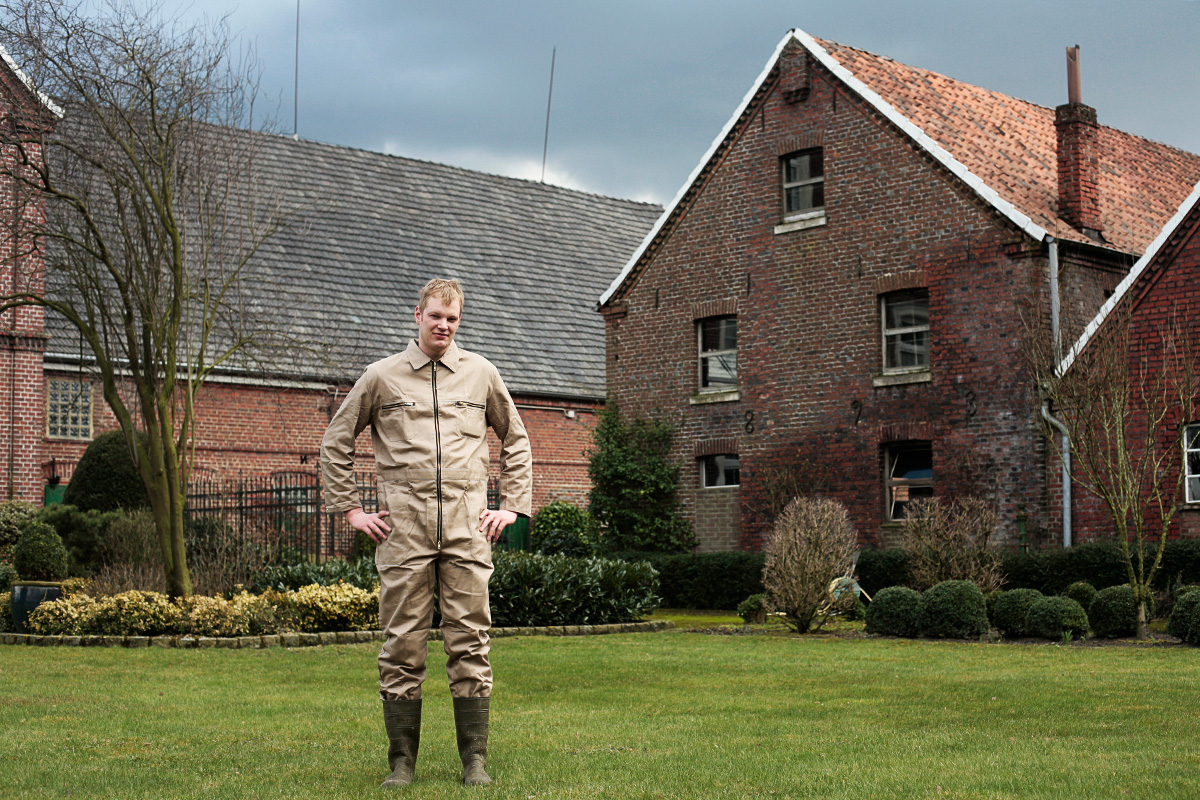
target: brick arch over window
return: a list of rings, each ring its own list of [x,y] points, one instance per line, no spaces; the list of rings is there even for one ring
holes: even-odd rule
[[[915,421],[881,425],[879,428],[877,442],[882,445],[895,442],[912,441],[933,441],[933,423],[926,421]]]

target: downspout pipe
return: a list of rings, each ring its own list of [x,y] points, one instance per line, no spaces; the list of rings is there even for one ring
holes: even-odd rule
[[[1069,434],[1064,424],[1050,413],[1048,400],[1043,400],[1041,407],[1042,418],[1061,434],[1060,452],[1062,467],[1062,547],[1067,548],[1072,546],[1073,540],[1071,467],[1071,446]],[[1051,306],[1051,331],[1054,363],[1056,368],[1062,361],[1060,318],[1060,307],[1058,241],[1053,237],[1047,237],[1048,249],[1048,272]]]

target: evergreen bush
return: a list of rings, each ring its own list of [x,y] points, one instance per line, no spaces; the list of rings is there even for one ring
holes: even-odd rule
[[[0,594],[8,594],[12,584],[18,577],[15,567],[7,563],[0,563]]]
[[[1043,598],[1042,593],[1034,589],[1015,589],[998,593],[991,618],[993,626],[999,630],[1005,637],[1014,638],[1030,635],[1026,627],[1026,621],[1029,610],[1035,603]]]
[[[939,583],[925,591],[921,596],[918,629],[921,636],[932,638],[977,638],[990,632],[986,611],[986,602],[982,591],[973,582],[962,580],[951,580]]]
[[[38,635],[88,635],[95,633],[92,622],[97,600],[85,594],[76,594],[41,603],[30,613],[26,625],[29,632]]]
[[[1195,645],[1200,644],[1200,605],[1193,605],[1189,614],[1180,620],[1184,634],[1180,637],[1185,643]]]
[[[534,551],[542,555],[562,555],[574,558],[584,558],[593,556],[597,553],[591,543],[574,531],[558,529],[544,531],[538,538],[538,544],[534,547]]]
[[[50,525],[34,520],[25,523],[13,552],[14,566],[21,579],[37,581],[55,581],[66,577],[68,566],[68,554],[60,536]]]
[[[132,590],[119,594],[97,599],[90,613],[90,632],[103,635],[152,636],[179,633],[183,617],[182,610],[165,595],[157,592]]]
[[[1086,581],[1077,581],[1068,586],[1063,590],[1061,594],[1077,601],[1084,610],[1088,609],[1098,593],[1098,590],[1090,583]]]
[[[737,606],[736,612],[742,619],[745,624],[760,624],[765,623],[767,614],[766,595],[761,593],[749,596]]]
[[[1186,639],[1188,629],[1191,623],[1191,619],[1195,609],[1200,606],[1200,591],[1188,591],[1182,594],[1177,594],[1175,604],[1168,621],[1166,632],[1181,639]]]
[[[658,593],[661,597],[661,607],[683,609],[710,609],[733,610],[748,595],[764,593],[762,574],[765,562],[765,554],[761,552],[726,552],[671,554],[649,552],[628,551],[608,554],[607,557],[629,562],[648,562],[660,576]]]
[[[595,558],[577,559],[559,555],[552,556],[502,552],[494,554],[495,569],[490,586],[493,624],[497,626],[531,626],[601,624],[636,621],[658,607],[657,574],[648,563]]]
[[[362,556],[356,559],[333,559],[320,563],[305,561],[298,563],[273,565],[263,568],[254,575],[247,586],[253,592],[260,593],[269,589],[279,592],[286,592],[310,585],[326,586],[343,582],[366,591],[378,589],[379,576],[372,557]]]
[[[37,519],[52,526],[58,533],[67,549],[69,558],[69,573],[73,575],[89,575],[99,569],[104,563],[105,545],[105,535],[110,524],[122,515],[120,511],[104,512],[95,510],[83,511],[72,505],[50,505],[38,511]]]
[[[616,403],[610,403],[599,413],[587,470],[593,486],[589,495],[589,513],[603,529],[602,541],[605,551],[642,550],[669,552],[685,552],[697,543],[689,522],[679,514],[676,499],[679,469],[669,458],[673,435],[672,427],[664,422],[639,418],[629,423],[622,421]]]
[[[38,510],[33,504],[18,500],[0,502],[0,564],[11,563],[13,550],[19,538],[22,528],[37,515]]]
[[[1137,612],[1134,591],[1128,584],[1107,587],[1100,591],[1089,606],[1088,615],[1091,628],[1096,636],[1106,638],[1115,638],[1135,635],[1137,623]]]
[[[545,551],[542,546],[544,537],[565,534],[586,544],[591,551],[583,555],[593,555],[598,537],[598,526],[587,510],[567,501],[553,501],[543,506],[531,519],[531,546],[534,552],[553,553]]]
[[[908,551],[902,548],[877,549],[868,548],[859,552],[856,570],[859,586],[872,598],[881,590],[890,586],[908,586],[910,581],[908,567],[911,557]]]
[[[912,637],[917,635],[922,594],[910,588],[901,586],[890,586],[880,590],[866,609],[865,618],[865,629],[867,633],[892,636]]]
[[[76,467],[64,493],[63,502],[85,511],[92,509],[100,511],[129,510],[149,508],[149,499],[145,486],[132,458],[123,432],[119,429],[98,434],[88,446]],[[138,434],[144,441],[146,434]]]
[[[278,594],[268,592],[265,596],[274,604],[281,629],[305,632],[369,630],[378,628],[379,593],[377,588],[370,592],[344,582],[338,582],[327,586],[315,585],[304,586],[296,590]]]
[[[1073,598],[1066,596],[1053,596],[1039,598],[1030,606],[1024,627],[1028,635],[1051,640],[1060,640],[1069,634],[1070,638],[1079,638],[1086,635],[1089,627],[1088,617],[1082,606]]]

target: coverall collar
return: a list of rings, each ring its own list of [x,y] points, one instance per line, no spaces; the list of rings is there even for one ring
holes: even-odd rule
[[[422,351],[416,340],[411,339],[404,354],[412,366],[414,370],[420,370],[433,360]],[[443,356],[439,359],[438,363],[454,372],[458,370],[460,360],[463,352],[458,348],[457,344],[452,341]]]

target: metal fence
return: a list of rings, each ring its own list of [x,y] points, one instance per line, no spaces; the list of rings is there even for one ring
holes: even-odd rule
[[[217,526],[269,554],[268,560],[301,553],[309,559],[318,561],[356,555],[363,546],[362,535],[349,526],[341,512],[325,511],[318,473],[306,470],[278,472],[264,476],[192,481],[189,485],[186,512],[194,529],[209,530]],[[374,472],[358,472],[355,477],[363,509],[371,514],[378,510],[378,494]],[[500,549],[529,549],[528,519],[522,518],[505,531],[497,545]],[[498,479],[490,477],[487,491],[488,507],[497,508],[499,501]]]

